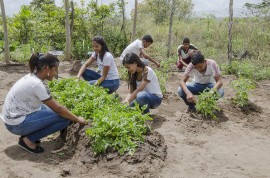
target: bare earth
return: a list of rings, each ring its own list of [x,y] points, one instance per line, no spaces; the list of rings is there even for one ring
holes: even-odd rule
[[[66,143],[59,139],[57,133],[42,140],[42,144],[46,150],[44,154],[31,154],[23,150],[17,145],[18,137],[8,132],[1,121],[0,126],[0,177],[16,178],[79,177],[104,177],[108,178],[125,177],[153,177],[168,178],[191,177],[253,177],[259,178],[270,177],[270,81],[259,82],[257,88],[252,93],[250,99],[252,103],[245,111],[230,104],[230,98],[235,95],[229,84],[234,78],[233,76],[224,76],[225,97],[218,102],[222,109],[218,116],[221,122],[202,120],[197,114],[190,115],[183,112],[186,108],[184,102],[177,97],[178,82],[182,73],[174,72],[167,84],[167,93],[161,106],[157,109],[150,111],[154,120],[150,122],[153,132],[146,136],[145,144],[140,145],[137,152],[132,156],[127,155],[121,156],[115,153],[95,157],[84,134],[84,129],[75,124],[69,130]],[[10,67],[0,67],[0,107],[2,108],[3,102],[7,93],[14,83],[28,72],[28,68],[23,66],[14,66]],[[122,98],[128,93],[126,83],[123,82],[118,92]],[[61,66],[60,77],[68,77],[66,70],[70,65],[66,64]]]

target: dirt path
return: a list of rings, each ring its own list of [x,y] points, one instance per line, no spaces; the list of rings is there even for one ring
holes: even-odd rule
[[[211,121],[205,121],[193,116],[188,115],[182,112],[186,107],[183,102],[176,96],[179,78],[179,73],[174,73],[167,85],[168,94],[159,109],[151,111],[154,115],[154,120],[152,124],[152,129],[163,135],[167,149],[167,156],[161,168],[156,170],[156,174],[142,174],[132,177],[158,177],[165,178],[194,177],[270,177],[270,138],[270,98],[269,81],[261,82],[251,96],[251,101],[256,104],[255,108],[251,108],[247,111],[243,111],[231,105],[228,99],[234,95],[234,91],[229,88],[229,82],[234,78],[231,76],[225,76],[225,98],[219,102],[222,109],[220,116],[222,122],[218,123]],[[122,173],[110,171],[102,166],[102,162],[96,164],[91,167],[91,171],[87,173],[72,162],[72,158],[60,153],[51,154],[51,151],[58,148],[62,143],[57,139],[53,139],[57,136],[46,138],[42,143],[46,150],[45,154],[37,155],[29,154],[17,146],[18,137],[8,132],[5,127],[2,121],[0,124],[0,159],[1,157],[0,167],[1,177],[20,178],[70,177],[129,177],[128,171],[132,172],[132,166],[128,165],[121,168]],[[3,101],[10,87],[20,78],[28,72],[27,67],[20,67],[13,69],[0,70],[0,107],[2,108]],[[124,82],[119,90],[122,98],[127,92],[126,85]],[[60,76],[67,76],[67,73],[60,73]]]

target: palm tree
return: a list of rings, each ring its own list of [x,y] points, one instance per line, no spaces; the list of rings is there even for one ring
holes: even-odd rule
[[[4,59],[7,64],[10,63],[9,45],[8,36],[7,25],[5,12],[4,1],[2,0],[0,0],[0,4],[1,8],[2,17],[4,32]]]

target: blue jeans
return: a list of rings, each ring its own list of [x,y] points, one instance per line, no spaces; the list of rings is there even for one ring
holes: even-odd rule
[[[214,84],[211,83],[207,84],[201,84],[193,82],[191,82],[186,85],[189,91],[194,95],[198,95],[202,92],[207,88],[211,89],[212,88],[214,87]],[[189,107],[189,108],[193,108],[195,107],[195,103],[191,103],[187,101],[187,97],[185,93],[181,88],[182,87],[178,87],[178,93],[179,97],[181,97],[184,101]],[[219,94],[222,98],[224,95],[224,89],[220,88],[218,91]]]
[[[145,105],[147,105],[147,107],[144,111],[144,113],[149,113],[150,111],[150,109],[154,109],[158,107],[161,103],[162,102],[162,98],[159,97],[153,94],[147,93],[149,92],[142,91],[137,94],[137,98],[131,102],[129,106],[132,107],[136,106],[135,105],[134,101],[135,102],[136,101],[140,107],[140,108],[144,106]]]
[[[18,125],[10,125],[6,124],[6,128],[12,133],[17,135],[26,136],[30,141],[34,143],[34,142],[39,140],[51,134],[61,130],[67,127],[70,122],[70,120],[63,118],[53,111],[48,107],[46,105],[42,105],[40,110],[30,114],[26,116],[25,120],[21,123]]]
[[[120,80],[119,79],[116,79],[112,80],[105,80],[99,85],[102,86],[104,88],[105,88],[109,89],[109,93],[113,93],[114,92],[119,88],[120,84]],[[96,82],[101,76],[100,74],[92,70],[89,69],[85,69],[87,70],[82,74],[82,77],[92,85],[92,84],[96,83]]]

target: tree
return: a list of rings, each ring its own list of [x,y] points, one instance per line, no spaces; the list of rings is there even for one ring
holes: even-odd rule
[[[69,0],[65,0],[65,4],[66,18],[65,18],[66,20],[65,25],[66,23],[66,52],[65,50],[66,54],[65,52],[66,58],[66,60],[70,60],[71,56],[71,39],[70,30],[69,15]]]
[[[167,9],[171,9],[172,0],[145,0],[141,3],[139,11],[140,15],[146,15],[150,16],[154,18],[155,23],[162,23],[168,20],[168,18],[170,15],[171,11]],[[175,18],[177,18],[179,20],[183,20],[187,19],[192,15],[192,11],[194,6],[192,2],[192,0],[174,0],[175,9],[177,9],[174,13]]]
[[[42,9],[43,5],[54,5],[55,4],[54,0],[32,0],[30,4],[30,7],[36,9],[34,10],[41,9]]]
[[[171,46],[171,42],[172,30],[173,20],[175,9],[175,0],[172,0],[171,5],[171,12],[170,17],[169,28],[168,41],[167,56],[168,58],[170,55]]]
[[[132,36],[131,41],[133,41],[135,39],[136,31],[137,15],[137,12],[138,0],[135,0],[134,12],[133,21]]]
[[[7,64],[10,63],[9,45],[8,35],[7,24],[6,17],[5,13],[4,0],[0,0],[1,10],[2,16],[2,20],[4,32],[4,59]]]
[[[19,44],[26,44],[31,40],[32,32],[34,24],[32,21],[32,12],[29,6],[25,5],[23,5],[20,10],[18,14],[15,15],[11,23],[13,28],[11,30],[11,35],[15,36],[15,39],[21,43]]]
[[[229,17],[228,32],[228,57],[229,65],[231,65],[232,59],[232,34],[233,18],[233,0],[230,0],[229,9]]]
[[[257,4],[245,3],[244,6],[253,16],[258,17],[264,16],[267,17],[270,15],[270,0],[262,0],[262,2]]]

